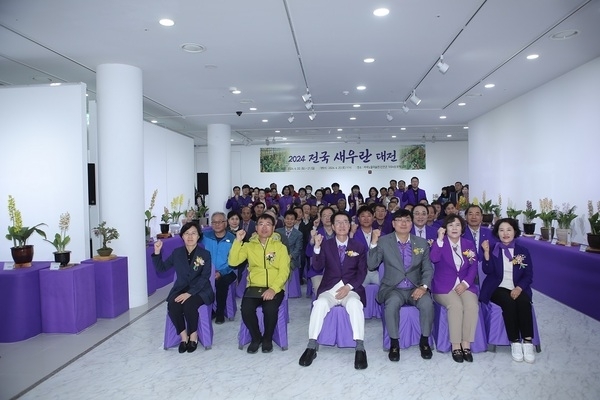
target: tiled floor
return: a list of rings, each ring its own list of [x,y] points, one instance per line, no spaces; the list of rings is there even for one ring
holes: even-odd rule
[[[600,322],[587,317],[539,293],[533,294],[543,348],[534,365],[512,362],[508,347],[500,347],[496,353],[475,353],[475,363],[453,363],[450,355],[435,352],[432,361],[421,360],[418,348],[402,350],[400,363],[390,363],[381,345],[381,320],[366,320],[366,343],[369,365],[368,370],[356,371],[353,367],[354,350],[322,346],[312,366],[306,368],[298,366],[298,360],[306,345],[310,301],[306,298],[290,300],[289,351],[281,351],[276,345],[274,353],[251,355],[237,349],[237,336],[240,316],[238,312],[234,321],[214,326],[215,334],[212,350],[199,349],[196,353],[180,355],[176,349],[165,351],[162,347],[166,306],[161,301],[168,291],[166,287],[152,296],[148,306],[132,310],[115,320],[103,320],[79,335],[42,335],[20,343],[0,345],[0,400],[20,396],[24,399],[260,399],[274,398],[327,399],[386,399],[397,398],[420,399],[594,399],[600,398],[600,346]],[[156,308],[142,315],[158,303]]]

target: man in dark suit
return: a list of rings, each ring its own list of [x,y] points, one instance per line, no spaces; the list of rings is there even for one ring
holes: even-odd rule
[[[404,193],[401,200],[401,207],[404,208],[408,203],[414,206],[422,200],[427,200],[426,193],[424,190],[419,188],[419,180],[416,176],[411,178],[411,185]]]
[[[292,209],[285,212],[284,223],[284,227],[275,229],[275,232],[279,233],[282,239],[283,244],[287,247],[289,256],[291,260],[290,267],[292,271],[300,266],[301,258],[304,254],[302,246],[303,239],[302,234],[299,230],[295,229],[296,215]]]
[[[363,309],[366,302],[364,287],[362,285],[366,275],[367,269],[366,257],[367,247],[359,241],[349,237],[351,222],[350,216],[345,211],[339,211],[332,216],[333,226],[335,233],[335,240],[324,240],[321,234],[315,235],[315,240],[313,260],[313,268],[318,271],[324,270],[322,282],[319,286],[317,294],[318,298],[314,301],[309,324],[309,342],[299,361],[300,366],[309,366],[316,357],[317,339],[322,328],[324,319],[331,308],[337,305],[343,306],[349,314],[353,333],[353,337],[356,342],[356,348],[354,365],[355,369],[366,369],[368,365],[364,343],[364,314]]]
[[[431,332],[434,315],[433,301],[429,292],[433,275],[433,269],[429,256],[429,243],[424,239],[410,234],[412,226],[412,213],[407,210],[399,210],[394,214],[392,223],[395,231],[380,238],[377,230],[373,231],[368,258],[368,266],[371,271],[377,269],[383,260],[384,266],[384,271],[377,298],[378,302],[385,304],[384,311],[386,326],[391,340],[391,344],[388,356],[391,361],[399,361],[399,310],[402,305],[407,304],[417,307],[420,315],[421,338],[419,346],[422,358],[427,359],[432,359],[432,351],[429,345],[429,336]]]
[[[478,273],[476,282],[480,284],[482,283],[485,276],[482,270],[483,253],[482,243],[487,240],[490,242],[490,247],[494,248],[496,241],[492,234],[491,229],[482,226],[482,211],[479,205],[470,205],[465,212],[466,221],[468,226],[462,236],[467,239],[471,240],[475,245],[478,257]]]

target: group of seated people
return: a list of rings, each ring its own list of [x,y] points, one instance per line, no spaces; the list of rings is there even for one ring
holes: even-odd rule
[[[167,300],[169,315],[181,337],[180,352],[193,352],[197,346],[198,305],[212,303],[214,296],[209,280],[211,263],[215,267],[216,323],[222,323],[228,287],[245,267],[248,271],[248,282],[241,304],[242,319],[252,338],[247,352],[272,352],[272,340],[285,285],[294,269],[298,269],[301,276],[311,280],[315,300],[308,325],[309,341],[299,361],[301,366],[310,366],[317,355],[317,341],[326,315],[333,306],[342,305],[348,313],[356,346],[354,365],[355,369],[366,369],[368,364],[364,344],[364,327],[365,285],[379,284],[377,300],[382,306],[391,343],[388,356],[391,361],[400,361],[399,310],[405,303],[419,309],[421,334],[419,346],[422,359],[432,359],[432,351],[429,342],[434,316],[434,301],[447,309],[452,359],[457,362],[474,362],[471,348],[479,314],[479,302],[492,302],[501,306],[513,360],[534,363],[532,308],[531,310],[533,264],[528,251],[515,240],[520,234],[518,222],[509,218],[497,220],[492,230],[482,226],[482,211],[478,205],[469,205],[461,217],[452,199],[440,205],[439,216],[435,207],[427,204],[425,192],[418,188],[418,178],[413,177],[410,188],[401,196],[400,205],[391,210],[380,199],[372,202],[360,199],[358,186],[354,186],[345,208],[345,198],[335,183],[328,197],[320,196],[310,199],[312,188],[305,186],[301,202],[284,198],[294,191],[287,185],[278,199],[272,191],[269,207],[259,190],[259,203],[266,207],[251,207],[241,201],[248,193],[249,185],[241,195],[237,186],[227,204],[233,208],[229,213],[215,212],[211,218],[212,230],[204,234],[194,222],[184,225],[180,233],[185,245],[163,261],[160,255],[162,244],[156,241],[153,262],[159,272],[174,267],[177,273],[177,279]],[[264,329],[261,334],[256,314],[257,306],[263,307]],[[332,199],[331,195],[338,196],[337,207],[330,206],[324,198]],[[479,264],[487,277],[481,283],[478,278]]]

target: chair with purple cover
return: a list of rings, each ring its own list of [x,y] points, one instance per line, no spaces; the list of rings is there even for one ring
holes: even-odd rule
[[[198,334],[198,340],[207,351],[212,348],[213,337],[212,314],[212,305],[204,305],[204,304],[199,307]],[[163,348],[167,350],[172,347],[178,346],[181,341],[181,338],[167,313],[166,317],[164,339],[163,344]],[[210,279],[213,290],[215,290],[214,281],[215,270],[213,264]]]
[[[443,353],[451,351],[451,345],[449,337],[449,329],[448,324],[447,309],[434,301],[434,320],[432,332],[432,336],[436,346],[436,350]],[[482,308],[480,302],[479,315],[475,332],[475,339],[471,346],[471,352],[476,353],[487,351],[487,339]]]
[[[289,290],[288,297],[291,298],[297,298],[302,297],[302,293],[300,281],[300,272],[299,267],[291,271],[290,277],[288,281],[288,286]]]
[[[502,314],[502,310],[500,306],[490,301],[488,304],[480,303],[480,310],[483,310],[483,315],[485,327],[487,334],[488,351],[492,352],[496,352],[496,346],[501,345],[507,346],[510,345],[507,334]],[[536,316],[534,308],[532,304],[532,311],[534,335],[532,341],[537,352],[541,353],[541,344]]]
[[[325,317],[321,331],[317,339],[318,344],[322,345],[342,347],[356,347],[356,343],[353,337],[353,333],[349,316],[344,307],[340,305],[333,306]]]
[[[273,335],[273,341],[284,351],[288,349],[288,343],[287,324],[289,321],[288,298],[287,290],[285,290],[284,297],[282,302],[278,310],[278,316],[277,323]],[[246,344],[250,343],[252,338],[251,338],[250,333],[243,320],[241,320],[238,335],[238,347],[241,351]],[[262,306],[259,306],[256,311],[259,324],[259,328],[261,332],[264,332],[264,324],[263,319]]]
[[[243,268],[242,276],[239,280],[236,287],[236,297],[238,298],[242,298],[244,294],[247,282],[247,276],[248,272],[247,268]],[[239,275],[239,270],[237,272]]]

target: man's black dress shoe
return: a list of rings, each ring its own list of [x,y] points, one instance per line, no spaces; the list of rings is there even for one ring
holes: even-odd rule
[[[391,346],[388,355],[390,361],[398,362],[400,359],[400,349],[399,347]]]
[[[179,346],[178,348],[178,352],[181,353],[185,353],[187,350],[187,346],[188,342],[184,342],[182,341]]]
[[[464,349],[461,345],[462,353],[464,361],[469,362],[473,362],[473,358],[472,353],[470,349]]]
[[[196,342],[190,340],[187,345],[187,352],[190,353],[194,352],[197,349],[198,345],[198,341],[194,341]]]
[[[456,350],[452,350],[452,357],[455,362],[459,363],[463,363],[463,354],[462,350],[458,349],[454,349]]]
[[[355,358],[354,365],[355,369],[365,369],[368,367],[367,360],[366,351],[362,350],[357,350],[355,353]]]
[[[432,351],[431,347],[428,344],[424,345],[421,344],[419,345],[421,356],[424,359],[431,359],[433,354]]]
[[[254,342],[251,342],[247,349],[247,353],[248,353],[252,354],[257,353],[261,343],[260,341],[255,341],[257,342],[252,341]]]
[[[273,345],[272,341],[263,341],[262,344],[262,352],[265,353],[269,353],[273,351]]]
[[[218,324],[223,324],[225,320],[224,315],[216,315],[215,319],[215,323]]]
[[[317,357],[317,354],[316,349],[307,348],[302,355],[299,360],[299,365],[304,366],[310,366],[315,358]]]

